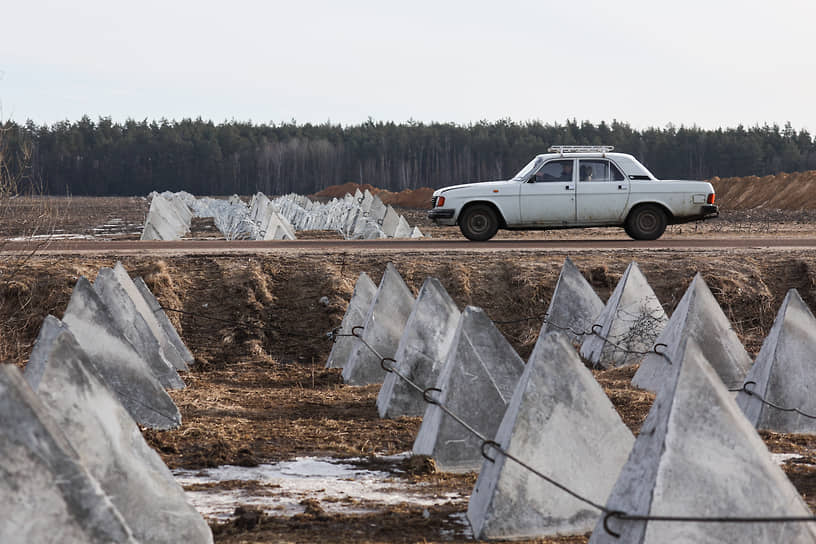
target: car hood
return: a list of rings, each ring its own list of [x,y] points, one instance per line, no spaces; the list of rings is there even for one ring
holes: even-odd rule
[[[517,182],[510,180],[505,180],[501,181],[492,181],[469,183],[444,187],[434,192],[434,196],[442,194],[452,190],[469,189],[475,192],[480,192],[481,189],[488,191],[496,187],[501,187],[516,184]]]

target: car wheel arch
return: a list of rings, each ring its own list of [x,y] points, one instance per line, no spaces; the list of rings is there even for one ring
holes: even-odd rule
[[[670,209],[663,203],[658,201],[640,201],[630,207],[624,219],[624,223],[629,220],[630,215],[634,212],[639,208],[646,206],[656,206],[662,209],[662,210],[666,215],[668,224],[673,224],[674,219],[674,215]]]
[[[506,228],[506,222],[503,214],[501,210],[494,202],[487,200],[474,200],[466,203],[461,209],[457,217],[457,223],[459,223],[465,212],[469,208],[476,205],[485,205],[491,207],[495,212],[499,221],[499,228]]]

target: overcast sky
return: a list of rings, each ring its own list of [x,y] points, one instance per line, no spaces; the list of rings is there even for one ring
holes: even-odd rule
[[[0,35],[0,97],[3,119],[44,123],[107,115],[115,120],[198,117],[263,123],[289,121],[357,124],[371,117],[381,121],[470,122],[508,118],[517,121],[620,120],[639,128],[683,124],[709,128],[791,122],[794,127],[816,132],[816,42],[813,37],[816,3],[811,0],[742,1],[692,0],[677,2],[626,0],[537,1],[355,0],[331,1],[174,0],[127,2],[104,0],[4,2]]]

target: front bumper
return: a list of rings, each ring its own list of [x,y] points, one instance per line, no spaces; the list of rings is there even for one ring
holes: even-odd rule
[[[438,225],[450,225],[454,224],[453,219],[455,213],[455,209],[439,208],[434,208],[428,212],[428,218]]]

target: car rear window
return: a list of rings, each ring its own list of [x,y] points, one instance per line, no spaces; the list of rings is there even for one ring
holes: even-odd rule
[[[617,167],[608,160],[581,160],[579,163],[579,181],[621,181],[625,179],[623,175]]]

